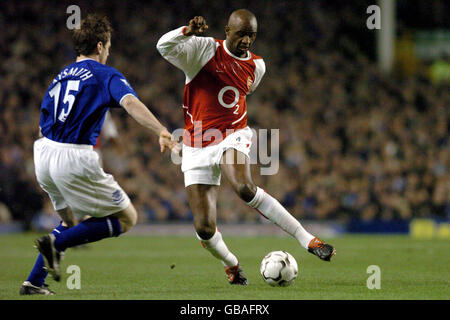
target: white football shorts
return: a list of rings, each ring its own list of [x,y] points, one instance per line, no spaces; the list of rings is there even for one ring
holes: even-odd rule
[[[182,162],[181,167],[184,177],[185,187],[195,184],[220,185],[221,175],[220,163],[224,152],[228,149],[233,148],[243,153],[249,159],[252,142],[253,131],[248,126],[229,135],[222,141],[218,144],[201,148],[195,148],[187,146],[183,144],[182,151]]]
[[[78,218],[88,215],[94,217],[104,217],[123,210],[129,206],[131,200],[111,175],[104,172],[99,162],[99,157],[91,145],[80,145],[55,142],[44,137],[35,141],[34,146],[34,161],[37,180],[42,189],[48,193],[55,210],[59,210],[69,207]]]

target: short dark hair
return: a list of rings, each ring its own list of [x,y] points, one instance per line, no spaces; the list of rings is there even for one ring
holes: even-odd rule
[[[86,18],[82,20],[81,25],[79,29],[74,29],[72,36],[74,44],[74,48],[77,56],[82,55],[89,55],[94,53],[97,46],[98,42],[102,42],[105,46],[110,38],[113,30],[106,16],[102,16],[95,14],[89,14]]]

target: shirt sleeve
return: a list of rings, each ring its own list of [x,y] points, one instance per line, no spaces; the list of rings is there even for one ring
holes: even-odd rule
[[[254,60],[255,66],[255,80],[249,91],[249,94],[253,93],[260,83],[265,73],[266,69],[266,67],[263,59],[256,59]]]
[[[118,105],[121,105],[121,103],[124,97],[128,95],[132,95],[138,98],[137,94],[128,82],[123,75],[118,74],[114,74],[111,79],[109,83],[109,92],[113,100],[117,102]]]
[[[186,77],[186,82],[192,80],[205,64],[215,55],[216,49],[216,41],[211,37],[198,37],[193,35],[189,36],[185,36],[183,32],[185,27],[180,27],[163,35],[159,40],[156,47],[160,54],[167,60],[185,73]]]

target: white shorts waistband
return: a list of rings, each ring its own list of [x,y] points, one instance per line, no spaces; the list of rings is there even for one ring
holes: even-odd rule
[[[84,149],[93,150],[93,146],[92,145],[78,144],[73,144],[57,142],[49,139],[45,137],[44,137],[42,138],[41,138],[44,143],[50,145],[60,148],[67,148]]]

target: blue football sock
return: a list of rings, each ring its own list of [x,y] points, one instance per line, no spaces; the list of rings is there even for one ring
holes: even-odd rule
[[[121,233],[121,228],[119,220],[115,217],[105,217],[103,218],[90,218],[67,230],[57,234],[55,234],[55,240],[54,244],[57,251],[63,251],[68,248],[87,243],[98,241],[102,239],[115,236],[119,236]]]
[[[27,279],[27,281],[28,281],[35,286],[41,287],[44,284],[46,276],[47,276],[48,272],[44,269],[45,265],[44,260],[42,254],[39,254],[39,255],[36,261],[32,270]],[[57,227],[50,233],[55,234],[59,233],[68,229],[68,227],[63,226],[61,221],[58,227]]]

